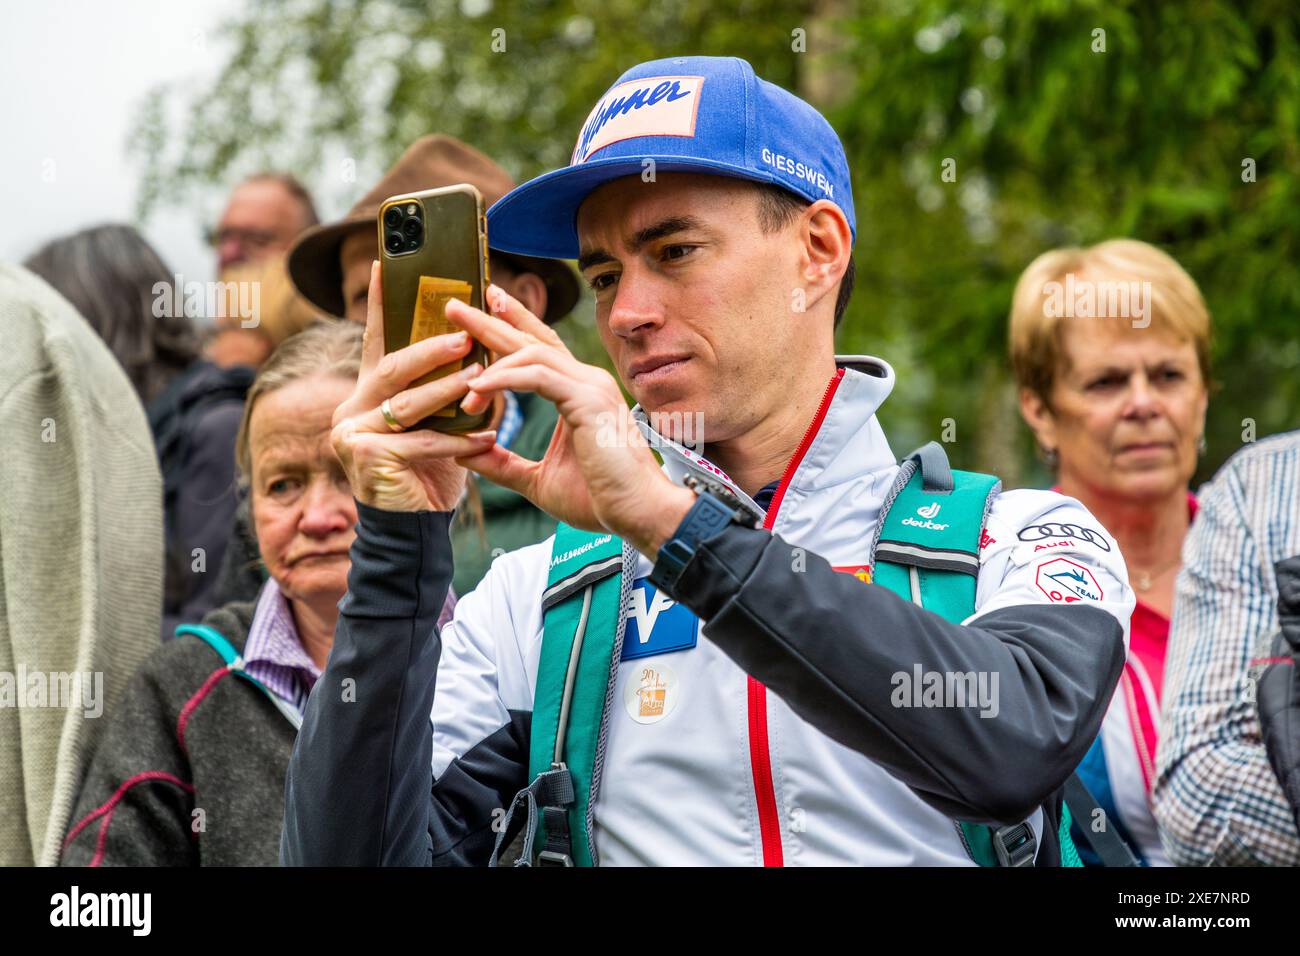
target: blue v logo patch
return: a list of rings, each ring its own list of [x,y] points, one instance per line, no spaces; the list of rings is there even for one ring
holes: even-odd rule
[[[622,660],[628,660],[693,648],[697,641],[699,620],[686,606],[678,604],[643,578],[635,581],[630,593],[626,627],[622,651]]]

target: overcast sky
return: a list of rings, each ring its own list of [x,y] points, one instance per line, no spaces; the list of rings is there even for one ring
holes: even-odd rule
[[[0,40],[0,247],[0,259],[19,262],[46,240],[109,220],[131,222],[139,188],[139,161],[127,158],[127,138],[146,92],[161,82],[189,90],[210,82],[219,68],[214,56],[194,55],[220,21],[241,8],[240,0],[36,0],[4,3]],[[155,213],[142,229],[165,261],[188,280],[214,278],[213,256],[201,239],[204,222],[218,211],[228,185],[223,183],[195,207]]]

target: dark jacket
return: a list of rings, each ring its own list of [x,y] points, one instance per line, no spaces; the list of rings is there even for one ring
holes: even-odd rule
[[[74,813],[62,860],[63,865],[273,865],[277,864],[285,772],[295,735],[293,727],[256,686],[228,671],[217,653],[199,638],[187,634],[158,648],[144,663],[109,716],[109,725],[93,758]],[[235,604],[211,612],[204,620],[242,652],[255,605]]]
[[[162,640],[170,640],[177,624],[200,619],[217,605],[216,586],[240,497],[235,476],[235,442],[243,411],[244,395],[253,378],[253,370],[242,367],[223,369],[203,359],[183,371],[150,405],[148,412],[163,475],[166,547]]]
[[[1258,681],[1257,703],[1264,742],[1270,764],[1278,778],[1297,825],[1300,830],[1300,672],[1300,570],[1300,556],[1294,556],[1275,563],[1278,592],[1277,611],[1280,629],[1273,639]]]

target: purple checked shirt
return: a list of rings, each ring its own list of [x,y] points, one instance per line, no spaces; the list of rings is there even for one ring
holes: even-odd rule
[[[260,593],[243,653],[245,671],[302,714],[309,693],[322,671],[310,657],[301,643],[288,601],[274,579],[268,579]],[[437,622],[439,631],[452,618],[456,602],[455,594],[449,592]]]

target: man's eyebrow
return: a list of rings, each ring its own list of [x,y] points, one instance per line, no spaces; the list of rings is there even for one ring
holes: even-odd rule
[[[614,257],[606,251],[601,249],[595,249],[580,254],[578,261],[577,259],[579,271],[584,271],[594,265],[614,261]]]
[[[634,253],[647,244],[679,232],[694,229],[703,228],[704,224],[701,220],[693,216],[679,216],[666,218],[641,229],[634,234],[627,245]],[[584,271],[591,266],[615,260],[609,252],[602,249],[593,249],[581,254],[578,259],[579,270]]]
[[[646,244],[664,238],[677,232],[704,227],[703,222],[694,216],[669,217],[640,230],[634,236],[629,244],[634,253]]]

